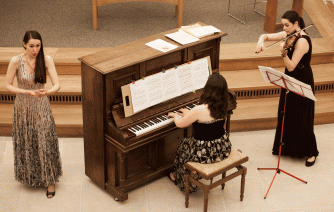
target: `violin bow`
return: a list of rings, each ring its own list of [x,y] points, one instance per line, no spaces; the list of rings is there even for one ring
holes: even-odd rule
[[[304,30],[305,30],[310,27],[314,26],[314,24],[312,24],[296,32],[292,33],[288,36],[270,45],[264,48],[263,51],[277,44],[278,43],[282,42],[280,41],[284,41],[286,40],[292,36],[296,33],[298,33]],[[261,52],[254,52],[258,54],[259,53]]]

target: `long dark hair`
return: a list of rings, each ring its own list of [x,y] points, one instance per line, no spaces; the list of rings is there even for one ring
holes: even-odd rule
[[[299,16],[299,15],[296,11],[290,10],[286,12],[285,12],[281,18],[286,19],[293,24],[297,21],[299,26],[301,29],[305,28],[305,24],[303,18]]]
[[[39,83],[44,84],[46,83],[46,71],[44,53],[43,48],[43,44],[41,36],[37,31],[27,31],[24,36],[23,41],[26,45],[28,43],[30,39],[37,39],[41,41],[41,45],[40,50],[36,58],[35,69],[35,83]],[[24,48],[26,49],[25,46]]]
[[[224,77],[218,73],[217,73],[210,75],[205,86],[202,94],[199,100],[199,104],[207,104],[210,111],[211,118],[212,117],[216,119],[220,119],[225,118],[227,114],[228,98],[228,88],[227,83]]]

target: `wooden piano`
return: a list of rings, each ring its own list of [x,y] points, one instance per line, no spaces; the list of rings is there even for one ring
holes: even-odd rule
[[[155,35],[79,58],[82,68],[82,94],[85,162],[85,174],[102,188],[106,190],[114,196],[116,200],[125,201],[128,197],[128,191],[168,174],[172,169],[178,143],[183,138],[192,135],[192,127],[181,129],[176,127],[174,123],[168,123],[138,136],[128,130],[131,127],[137,126],[149,120],[162,120],[158,118],[170,112],[197,102],[203,90],[177,97],[171,100],[151,107],[129,117],[125,118],[123,108],[121,87],[144,77],[203,57],[210,56],[212,72],[218,72],[220,44],[221,38],[227,33],[219,33],[202,38],[197,42],[186,45],[181,45],[167,38],[165,34],[175,32],[179,29],[175,29]],[[166,53],[161,52],[147,46],[144,44],[157,39],[161,39],[179,46],[178,48]],[[228,117],[225,128],[229,132],[230,115],[236,107],[236,97],[234,92],[229,91]]]

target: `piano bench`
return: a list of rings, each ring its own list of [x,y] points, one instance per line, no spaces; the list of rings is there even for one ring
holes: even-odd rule
[[[185,197],[185,205],[188,209],[189,201],[189,191],[190,183],[192,183],[203,189],[204,195],[204,212],[206,212],[208,207],[208,195],[210,190],[220,185],[224,190],[225,182],[230,180],[242,174],[241,181],[241,190],[240,201],[243,200],[245,184],[245,176],[247,172],[247,168],[241,165],[242,164],[248,161],[248,156],[243,155],[240,150],[234,150],[232,147],[230,155],[227,158],[220,162],[209,164],[204,164],[193,162],[187,162],[185,165],[186,170],[190,170],[190,175],[188,174],[185,175],[186,184]],[[210,184],[206,185],[196,180],[196,176],[200,177],[206,180],[211,180]],[[230,175],[226,177],[226,172],[233,168],[237,168],[237,171]],[[221,174],[223,178],[213,183],[212,184],[212,179]]]

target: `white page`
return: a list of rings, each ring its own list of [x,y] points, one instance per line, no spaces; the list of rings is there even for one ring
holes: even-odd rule
[[[298,80],[294,78],[290,77],[289,80],[290,82],[291,80],[291,83],[299,85],[297,86],[293,86],[296,87],[297,92],[306,95],[304,96],[314,101],[317,101],[312,90],[311,86]]]
[[[177,68],[178,72],[179,83],[180,89],[180,93],[181,95],[192,91],[195,90],[194,87],[193,81],[193,76],[191,68],[191,66],[185,65]]]
[[[286,83],[287,89],[298,94],[298,93],[300,94],[302,89],[301,88],[298,84],[295,84],[288,81],[286,81]],[[299,90],[298,88],[299,86]]]
[[[160,51],[163,52],[167,52],[177,48],[178,46],[175,45],[165,41],[161,39],[156,39],[158,40],[155,40],[145,44],[146,45],[150,47]]]
[[[192,62],[188,65],[191,67],[193,75],[194,83],[194,90],[200,89],[204,87],[207,81],[210,74],[209,71],[208,62],[207,58],[206,58]]]
[[[285,85],[282,79],[278,79],[280,80],[276,80],[272,81],[272,83],[278,86],[285,88]]]
[[[178,30],[180,31],[174,33],[168,34],[166,34],[167,37],[183,45],[198,41],[199,41],[199,39],[181,30]]]
[[[180,89],[178,75],[178,70],[174,68],[164,72],[164,73],[161,74],[162,78],[163,86],[163,91],[162,95],[164,96],[166,100],[179,96],[180,96]]]
[[[268,69],[267,68],[269,67],[259,66],[258,66],[263,77],[266,82],[270,82],[270,81],[267,75],[267,71]]]
[[[268,80],[268,74],[271,80],[274,80],[272,79],[277,80],[279,78],[280,78],[285,75],[285,76],[289,77],[281,72],[277,71],[274,69],[270,67],[260,66],[258,66],[264,79],[266,82],[270,82],[269,78]]]
[[[294,78],[290,77],[289,80],[292,84],[296,84],[300,86],[299,87],[295,86],[299,92],[300,94],[302,91],[302,87],[307,88],[311,90],[312,90],[311,86],[300,81]]]
[[[164,90],[162,84],[163,86],[163,83],[161,73],[158,73],[145,78],[144,81],[145,79],[147,87],[149,102],[149,106],[155,105],[162,102],[166,100],[165,96],[163,95],[162,95]]]
[[[302,93],[302,89],[301,85],[295,83],[289,80],[286,80],[287,88],[288,86],[289,90],[299,93]]]
[[[188,31],[198,38],[204,37],[210,35],[214,34],[215,33],[220,32],[222,31],[212,26],[201,26],[203,27],[195,28]]]
[[[303,92],[305,96],[306,97],[314,101],[317,101],[312,90],[310,89],[308,89],[304,87],[302,87],[303,91]]]
[[[150,106],[149,101],[149,99],[147,89],[147,85],[145,80],[138,80],[140,81],[136,81],[135,84],[130,83],[130,89],[131,93],[132,103],[134,113],[135,113],[144,109]]]

